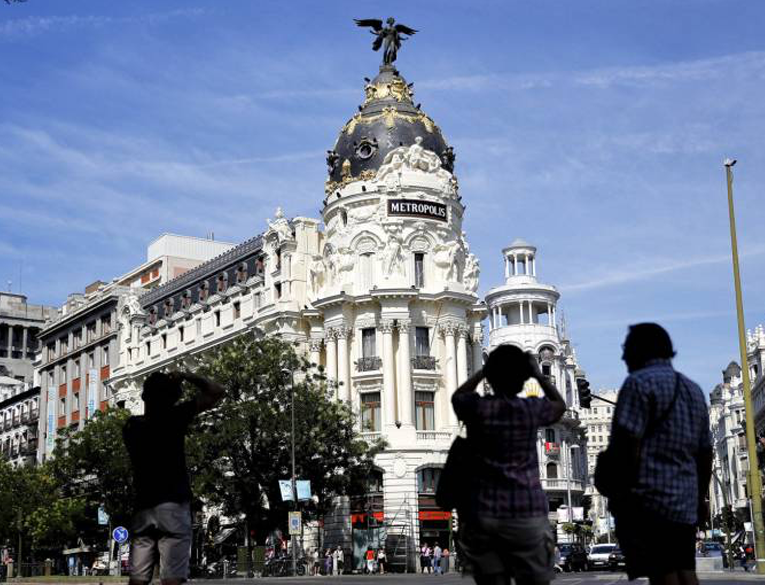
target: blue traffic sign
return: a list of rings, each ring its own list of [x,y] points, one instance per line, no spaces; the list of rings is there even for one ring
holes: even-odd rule
[[[119,544],[122,544],[128,540],[129,535],[128,531],[125,527],[119,526],[113,530],[112,535],[113,539]]]

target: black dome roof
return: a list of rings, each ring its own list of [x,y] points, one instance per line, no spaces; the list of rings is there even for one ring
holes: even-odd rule
[[[379,75],[365,85],[366,100],[360,110],[343,127],[332,151],[328,151],[329,185],[347,183],[353,180],[372,178],[388,153],[397,147],[414,145],[416,136],[421,136],[423,147],[438,154],[447,170],[452,171],[454,157],[438,127],[426,114],[413,104],[411,88],[397,70],[391,65],[381,65]]]

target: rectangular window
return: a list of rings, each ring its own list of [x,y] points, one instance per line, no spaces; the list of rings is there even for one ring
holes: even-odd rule
[[[47,359],[50,361],[54,359],[55,359],[55,343],[51,343],[47,345]]]
[[[54,384],[54,375],[53,371],[49,371],[48,374],[48,384],[49,386],[53,386]]]
[[[548,429],[550,428],[546,429],[545,430],[545,438],[546,442],[550,443],[554,443],[556,442],[556,438],[555,431],[554,429]]]
[[[60,375],[60,383],[64,383],[68,380],[67,375],[67,367],[64,365],[61,366]]]
[[[101,318],[101,331],[102,335],[108,334],[111,330],[111,319],[110,315],[106,315]]]
[[[68,339],[67,337],[64,337],[60,338],[60,354],[63,355],[67,353],[68,351]]]
[[[430,356],[430,343],[429,334],[430,332],[428,327],[415,327],[415,356]]]
[[[96,336],[96,322],[94,321],[87,324],[86,329],[86,338],[88,343],[94,340]]]
[[[427,431],[435,429],[434,416],[434,393],[427,391],[415,391],[415,405],[416,429]]]
[[[101,365],[102,367],[108,365],[109,365],[110,360],[109,359],[109,347],[105,345],[102,349],[102,361]]]
[[[95,367],[95,354],[92,352],[88,354],[88,368],[91,369]]]
[[[275,296],[275,300],[279,300],[281,297],[282,291],[282,287],[281,283],[276,283],[275,286],[274,292]]]
[[[220,311],[216,311],[214,314],[215,324],[216,327],[219,327],[221,322],[220,315]]]
[[[376,328],[364,328],[362,331],[362,357],[367,358],[376,357]]]
[[[72,411],[74,412],[79,410],[79,393],[73,393],[72,404]]]
[[[59,401],[59,416],[65,416],[66,414],[66,397],[61,397]]]
[[[424,287],[424,253],[414,253],[414,265],[415,287],[420,288]]]
[[[381,429],[380,392],[361,393],[361,418],[362,432],[379,432]]]
[[[78,359],[73,362],[74,366],[74,372],[73,377],[75,378],[79,378],[81,374],[80,367],[80,360]]]
[[[183,342],[184,340],[184,327],[182,326],[180,326],[178,332],[179,330],[179,341]]]
[[[73,333],[73,348],[75,349],[79,348],[82,344],[82,332],[83,331],[79,330]]]
[[[233,305],[233,310],[234,318],[235,320],[240,318],[241,316],[241,307],[240,302],[235,302]]]

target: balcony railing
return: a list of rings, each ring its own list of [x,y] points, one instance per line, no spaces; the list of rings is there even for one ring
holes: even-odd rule
[[[29,421],[29,413],[27,412],[23,412],[21,415],[21,422],[24,423],[28,423]]]
[[[568,489],[575,491],[584,491],[584,486],[582,480],[569,480],[557,478],[541,478],[541,482],[543,489],[547,490],[564,491]]]
[[[437,365],[437,359],[432,356],[423,356],[416,356],[411,358],[411,364],[414,369],[425,370],[435,370]]]
[[[370,356],[368,357],[363,357],[356,361],[355,363],[357,371],[360,372],[376,371],[381,369],[382,365],[382,359],[377,356]]]
[[[450,431],[441,431],[421,430],[416,431],[416,436],[418,441],[429,442],[448,442],[452,440],[453,436]]]

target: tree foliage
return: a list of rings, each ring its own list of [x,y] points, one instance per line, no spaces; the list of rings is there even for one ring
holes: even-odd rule
[[[76,535],[76,523],[81,519],[84,508],[84,501],[77,497],[66,497],[62,492],[49,464],[36,467],[30,466],[21,466],[14,469],[8,462],[0,462],[0,543],[6,542],[16,546],[20,535],[22,542],[22,548],[59,548],[71,541]]]
[[[58,441],[51,464],[57,479],[65,488],[67,493],[84,498],[91,504],[103,504],[106,511],[113,520],[120,523],[128,521],[132,513],[133,502],[132,471],[127,451],[122,438],[122,429],[131,413],[124,409],[109,409],[104,412],[97,412],[79,432],[66,431]]]
[[[210,503],[221,506],[225,514],[235,517],[244,516],[250,529],[260,536],[277,526],[285,526],[288,506],[282,502],[277,480],[291,478],[291,386],[294,372],[294,394],[296,429],[296,470],[298,479],[309,479],[316,501],[306,507],[309,512],[323,515],[336,495],[362,492],[376,452],[382,448],[382,444],[370,445],[358,435],[356,418],[348,405],[332,398],[335,390],[290,343],[274,337],[259,339],[243,336],[202,356],[198,364],[198,373],[211,378],[226,388],[226,395],[216,409],[204,415],[187,443],[195,493]]]

